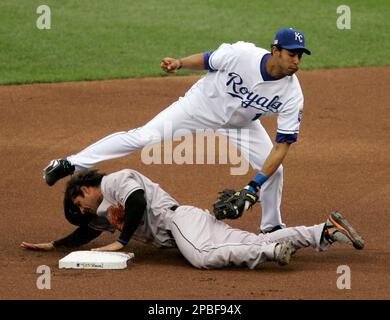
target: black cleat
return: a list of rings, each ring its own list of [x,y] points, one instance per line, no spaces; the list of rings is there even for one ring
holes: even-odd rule
[[[72,174],[75,170],[75,166],[71,165],[71,163],[65,159],[55,159],[57,160],[52,160],[48,166],[43,170],[43,178],[49,186],[50,186],[54,185],[57,181],[67,176]]]

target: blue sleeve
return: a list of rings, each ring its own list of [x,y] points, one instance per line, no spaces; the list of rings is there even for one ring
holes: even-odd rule
[[[210,57],[213,52],[212,51],[208,51],[203,53],[204,61],[204,68],[207,70],[212,72],[213,71],[217,71],[213,69],[210,65],[209,61]]]
[[[282,143],[286,142],[290,144],[291,144],[297,141],[298,135],[297,133],[291,134],[287,134],[277,133],[275,141],[278,143]]]

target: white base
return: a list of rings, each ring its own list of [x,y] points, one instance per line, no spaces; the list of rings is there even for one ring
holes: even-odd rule
[[[59,262],[59,268],[72,269],[123,269],[127,268],[128,261],[134,257],[133,253],[110,252],[88,251],[75,251],[62,258]]]

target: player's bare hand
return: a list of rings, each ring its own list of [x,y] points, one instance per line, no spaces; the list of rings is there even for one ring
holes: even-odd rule
[[[168,57],[162,59],[160,66],[163,71],[170,73],[174,73],[180,68],[181,64],[180,60]]]
[[[99,248],[91,249],[91,251],[116,251],[120,250],[125,246],[120,243],[116,241],[113,243]]]
[[[23,248],[30,250],[43,251],[50,251],[55,249],[53,244],[52,242],[46,243],[33,244],[33,243],[22,242],[20,246]]]

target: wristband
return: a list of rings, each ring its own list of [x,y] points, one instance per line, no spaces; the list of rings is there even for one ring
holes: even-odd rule
[[[263,183],[267,181],[269,177],[264,174],[261,172],[255,176],[255,177],[248,185],[252,187],[256,187],[256,189],[260,189]]]
[[[128,242],[125,241],[120,239],[119,237],[116,241],[123,245],[124,246],[126,246]]]

